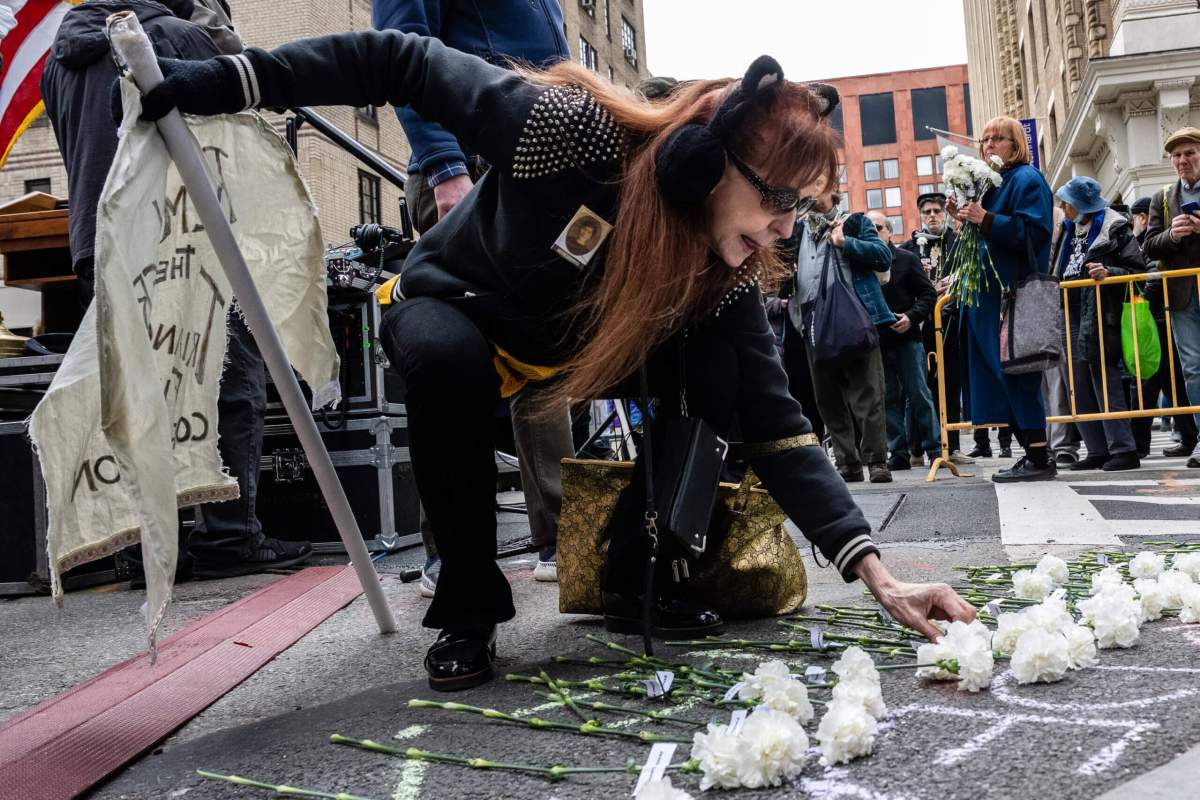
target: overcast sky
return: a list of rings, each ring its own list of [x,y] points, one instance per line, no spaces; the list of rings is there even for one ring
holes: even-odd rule
[[[788,79],[807,80],[966,63],[966,50],[962,0],[923,0],[919,3],[894,0],[644,0],[648,68],[653,74],[684,78],[740,77],[754,57],[766,53],[778,58]]]

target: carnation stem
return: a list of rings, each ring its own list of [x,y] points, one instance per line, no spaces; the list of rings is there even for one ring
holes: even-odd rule
[[[582,711],[572,698],[570,697],[565,688],[560,687],[543,669],[540,674],[547,684],[558,697],[562,700],[563,704],[577,716],[583,723],[592,722],[593,720],[584,715]]]
[[[642,716],[656,721],[677,723],[693,727],[702,727],[705,723],[666,714],[660,711],[640,709],[626,706],[615,705],[599,701],[584,701],[582,705],[594,711],[613,714]],[[556,699],[558,695],[551,693],[538,693],[539,695],[551,699]]]
[[[332,800],[372,800],[363,796],[344,793],[331,793],[282,785],[275,785],[250,779],[235,775],[227,775],[206,770],[198,769],[197,774],[206,779],[218,780],[235,785],[262,789],[271,791],[280,796],[316,798],[328,798]]]
[[[665,736],[646,731],[635,732],[606,728],[594,721],[590,721],[577,725],[545,720],[537,717],[521,718],[502,712],[459,703],[413,699],[408,702],[409,707],[422,708],[433,708],[448,711],[476,714],[487,718],[520,725],[537,730],[554,730],[587,735],[610,736],[629,739],[635,739],[645,742],[665,742],[690,743],[691,739]]]

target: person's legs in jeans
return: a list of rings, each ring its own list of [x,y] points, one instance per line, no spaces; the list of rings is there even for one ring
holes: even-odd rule
[[[915,436],[920,445],[920,452],[935,458],[940,454],[940,426],[937,421],[933,402],[924,373],[924,351],[919,341],[907,340],[895,346],[895,357],[902,390],[907,399],[911,415],[915,425]]]
[[[1106,363],[1107,369],[1102,374],[1099,362],[1090,362],[1088,366],[1093,392],[1099,403],[1103,404],[1103,380],[1108,379],[1108,412],[1122,412],[1128,410],[1119,367],[1112,363]],[[1136,453],[1136,448],[1128,419],[1104,420],[1101,424],[1110,455]]]
[[[265,539],[255,511],[256,496],[263,437],[266,397],[264,361],[248,329],[237,312],[233,310],[228,317],[228,344],[218,399],[218,449],[223,462],[240,486],[240,496],[234,500],[197,506],[195,514],[195,526],[189,538],[188,552],[196,560],[197,574],[202,574],[206,567],[218,567],[244,561],[251,557]]]
[[[1184,310],[1172,312],[1171,319],[1173,338],[1183,374],[1183,380],[1188,396],[1192,402],[1200,402],[1194,398],[1200,398],[1200,298],[1194,297]],[[1195,415],[1196,422],[1200,425],[1200,415]]]
[[[884,369],[887,446],[892,459],[908,459],[910,455],[909,446],[910,438],[908,428],[909,413],[900,370],[897,348],[890,346],[880,350]]]
[[[836,463],[840,469],[853,469],[861,466],[863,462],[859,452],[854,420],[843,392],[843,367],[839,365],[816,365],[811,346],[806,343],[805,351],[813,381],[816,404],[832,441]]]
[[[515,615],[510,586],[496,562],[495,463],[492,419],[499,396],[499,380],[493,365],[492,345],[464,313],[447,302],[425,297],[406,300],[388,310],[383,319],[383,343],[389,359],[405,380],[410,451],[415,479],[442,562],[436,593],[422,621],[426,627],[449,629],[488,626],[507,621]]]
[[[1088,362],[1076,359],[1074,366],[1075,409],[1077,414],[1090,414],[1100,412],[1100,407]],[[1087,459],[1093,463],[1101,461],[1111,455],[1103,424],[1096,422],[1077,422],[1077,427],[1081,434],[1087,451]],[[1079,355],[1076,351],[1073,355]]]

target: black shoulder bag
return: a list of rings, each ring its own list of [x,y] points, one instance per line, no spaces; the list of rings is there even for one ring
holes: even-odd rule
[[[808,337],[817,363],[829,363],[866,353],[878,345],[879,337],[876,327],[853,289],[847,285],[839,264],[835,266],[835,279],[830,286],[828,275],[834,248],[833,244],[827,244],[821,275],[820,289],[810,315]]]

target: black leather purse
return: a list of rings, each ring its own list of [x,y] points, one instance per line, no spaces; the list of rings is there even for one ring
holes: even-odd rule
[[[704,551],[728,444],[717,435],[703,419],[684,416],[667,421],[662,441],[663,451],[655,471],[655,502],[661,521],[693,557],[699,557]]]

